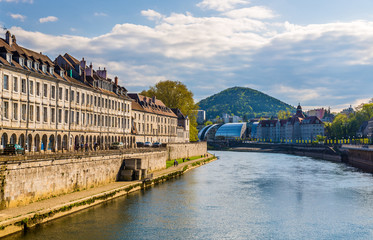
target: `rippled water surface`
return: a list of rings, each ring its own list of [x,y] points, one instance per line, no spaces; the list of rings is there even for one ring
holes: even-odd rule
[[[362,173],[346,165],[317,160],[311,158],[280,154],[262,153],[214,152],[220,159],[189,172],[179,178],[144,191],[136,193],[52,222],[41,226],[24,234],[17,234],[7,239],[136,239],[341,239],[373,239],[373,178],[371,174]]]

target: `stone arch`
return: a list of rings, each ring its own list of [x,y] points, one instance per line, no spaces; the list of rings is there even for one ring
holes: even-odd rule
[[[48,139],[46,134],[45,133],[42,137],[41,142],[41,150],[46,151],[47,149],[47,141]]]
[[[34,138],[34,144],[35,146],[34,151],[36,152],[40,152],[41,148],[40,147],[40,138],[39,134],[36,134]]]
[[[84,136],[82,134],[80,137],[80,142],[78,143],[83,144],[84,144]]]
[[[32,149],[33,143],[32,145],[33,138],[31,134],[29,134],[27,138],[26,144],[27,142],[26,146],[28,151],[31,152],[34,150]]]
[[[8,145],[8,137],[7,133],[3,133],[1,139],[1,144],[4,148],[6,145],[7,143]]]
[[[57,137],[57,149],[58,151],[62,150],[62,138],[60,134],[58,134]]]
[[[89,143],[89,136],[86,136],[86,138],[85,143]]]
[[[8,143],[13,144],[17,144],[17,138],[16,134],[12,134],[10,140],[10,142]]]
[[[74,141],[74,149],[77,150],[78,150],[80,146],[79,137],[80,136],[76,135]]]
[[[25,135],[23,134],[21,134],[18,139],[18,144],[23,148],[25,148]]]
[[[55,151],[55,137],[52,133],[52,135],[50,135],[48,143],[48,150]]]
[[[62,149],[67,150],[68,150],[68,139],[67,135],[64,135],[62,141]]]

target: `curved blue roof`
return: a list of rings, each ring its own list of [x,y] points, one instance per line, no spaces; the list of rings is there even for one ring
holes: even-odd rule
[[[209,127],[213,126],[212,125],[208,125],[204,127],[199,131],[198,136],[199,139],[202,140],[204,139],[205,133]]]
[[[222,136],[226,138],[239,138],[243,137],[244,133],[246,129],[246,123],[229,123],[222,125],[217,131],[214,137]]]

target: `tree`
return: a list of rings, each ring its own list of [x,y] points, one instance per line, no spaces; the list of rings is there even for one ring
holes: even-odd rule
[[[148,90],[144,90],[139,94],[150,97],[156,96],[155,97],[163,102],[167,107],[174,108],[178,108],[183,114],[188,116],[190,121],[190,141],[198,141],[198,134],[196,118],[196,110],[198,110],[198,105],[194,104],[193,94],[184,84],[178,81],[165,80],[167,81],[161,81],[159,82]]]
[[[291,114],[289,110],[285,111],[281,110],[278,112],[278,119],[281,120],[287,119],[292,116],[291,115]]]

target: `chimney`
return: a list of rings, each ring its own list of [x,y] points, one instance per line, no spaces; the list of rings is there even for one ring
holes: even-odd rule
[[[16,43],[16,39],[15,35],[12,35],[12,43]]]
[[[11,36],[11,34],[8,30],[6,33],[6,41],[10,47],[11,45],[12,47],[12,40],[13,40]]]
[[[86,62],[83,57],[80,63],[80,67],[81,66],[83,70],[86,69]]]
[[[118,86],[118,77],[117,76],[114,78],[115,82],[115,86]]]

